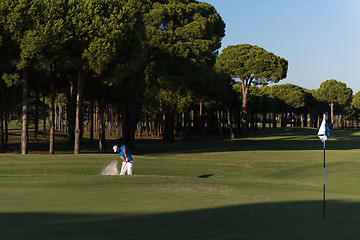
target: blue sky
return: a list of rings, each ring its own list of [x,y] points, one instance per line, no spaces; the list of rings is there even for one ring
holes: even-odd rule
[[[360,0],[202,0],[202,2],[208,2],[216,8],[226,25],[225,36],[222,41],[221,50],[227,46],[246,43],[259,46],[275,54],[288,60],[289,66],[287,78],[279,82],[279,84],[290,83],[309,89],[317,89],[324,80],[333,79],[346,83],[348,87],[353,89],[354,94],[360,90]]]

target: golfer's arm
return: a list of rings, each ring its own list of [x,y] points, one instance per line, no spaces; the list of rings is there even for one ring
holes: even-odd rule
[[[122,156],[120,156],[121,160],[125,162],[126,162],[126,159]]]
[[[128,159],[126,151],[124,148],[123,151],[126,159],[127,157]]]

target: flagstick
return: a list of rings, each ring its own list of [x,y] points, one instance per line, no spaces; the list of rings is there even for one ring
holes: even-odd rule
[[[325,142],[327,141],[324,141],[324,161],[323,166],[324,164],[323,168],[324,166],[324,172],[323,176],[324,174],[323,190],[323,219],[325,219]]]
[[[323,219],[325,219],[325,144],[326,140],[330,137],[330,132],[329,128],[325,119],[325,113],[323,116],[323,120],[319,129],[318,134],[317,134],[321,141],[323,142],[324,146],[324,158],[323,165],[324,173],[323,192]]]

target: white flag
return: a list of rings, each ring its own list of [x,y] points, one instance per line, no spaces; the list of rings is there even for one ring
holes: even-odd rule
[[[325,115],[324,113],[323,120],[319,129],[318,134],[317,134],[321,141],[323,142],[327,140],[330,136],[330,131],[327,123],[325,119]]]

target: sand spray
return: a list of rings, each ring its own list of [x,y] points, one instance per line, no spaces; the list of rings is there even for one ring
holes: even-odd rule
[[[117,165],[118,165],[118,161],[114,161],[112,162],[106,167],[102,170],[101,174],[104,175],[117,175],[121,174],[119,173]]]

